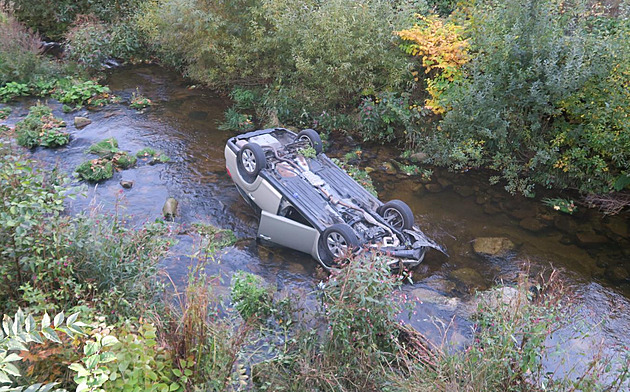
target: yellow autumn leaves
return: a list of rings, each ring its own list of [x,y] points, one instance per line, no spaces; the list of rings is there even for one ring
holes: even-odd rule
[[[425,101],[425,106],[437,114],[442,114],[448,110],[442,99],[443,94],[450,84],[462,79],[462,66],[470,60],[468,52],[469,42],[463,38],[463,27],[451,21],[445,21],[439,17],[434,15],[427,16],[417,15],[419,21],[415,26],[409,29],[395,32],[400,38],[407,42],[400,46],[407,53],[421,58],[425,73],[430,75],[427,79],[427,91],[431,97]]]

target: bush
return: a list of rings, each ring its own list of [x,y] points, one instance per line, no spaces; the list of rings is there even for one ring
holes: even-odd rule
[[[64,104],[70,104],[80,106],[86,105],[91,106],[102,106],[108,103],[115,101],[115,97],[110,94],[109,88],[91,80],[80,82],[66,79],[60,81],[59,85],[54,91],[52,96],[60,102]]]
[[[112,38],[107,26],[103,23],[92,17],[83,17],[78,19],[66,35],[66,48],[65,53],[68,58],[75,61],[88,70],[101,70],[103,62],[112,56]]]
[[[40,56],[41,41],[40,37],[30,31],[2,10],[0,8],[0,88],[10,82],[26,84],[40,80],[48,80],[55,77],[56,74],[62,73],[62,67],[58,64],[44,57]],[[6,99],[6,96],[0,96],[1,99]]]
[[[121,218],[94,215],[71,217],[63,215],[65,195],[73,190],[67,188],[68,180],[58,175],[56,170],[44,171],[31,168],[33,163],[9,153],[2,146],[6,164],[0,166],[0,195],[5,202],[0,207],[0,250],[0,269],[6,290],[0,293],[0,308],[4,309],[13,304],[22,302],[24,297],[38,301],[35,305],[52,304],[60,308],[69,308],[76,305],[90,305],[112,317],[137,314],[137,310],[142,307],[149,308],[161,286],[156,279],[158,261],[169,245],[169,239],[164,237],[165,227],[159,224],[149,225],[139,229],[130,229]]]
[[[33,148],[39,146],[53,148],[65,145],[69,142],[69,134],[61,131],[61,127],[66,126],[63,121],[53,116],[51,109],[47,105],[38,104],[29,108],[29,114],[21,121],[16,124],[15,130],[18,144],[27,148]]]
[[[270,290],[265,288],[260,277],[249,273],[238,273],[232,277],[231,294],[234,305],[243,319],[248,322],[253,322],[265,320],[271,314],[272,296]]]
[[[472,59],[464,69],[463,82],[451,84],[441,95],[442,102],[450,108],[427,146],[436,162],[459,170],[475,167],[490,167],[500,173],[493,181],[505,180],[507,191],[533,195],[535,185],[579,188],[583,192],[608,193],[614,180],[626,172],[630,150],[628,106],[622,103],[628,100],[630,60],[627,40],[628,22],[623,18],[615,19],[597,14],[577,3],[567,10],[555,1],[546,0],[523,3],[518,1],[477,3],[471,9],[469,29]]]
[[[273,124],[276,118],[283,122],[290,117],[297,120],[305,113],[307,117],[326,109],[357,104],[358,94],[403,87],[408,79],[408,61],[396,48],[392,31],[403,26],[418,8],[415,2],[400,1],[395,4],[382,0],[371,0],[358,6],[354,3],[338,0],[325,2],[311,1],[306,2],[251,0],[239,2],[209,3],[193,0],[168,0],[149,4],[138,19],[140,27],[168,63],[184,68],[186,75],[214,87],[222,87],[230,83],[245,85],[267,85],[261,105]]]

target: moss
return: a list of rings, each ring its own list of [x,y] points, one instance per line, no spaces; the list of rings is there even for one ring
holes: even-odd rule
[[[112,157],[119,152],[118,147],[118,141],[114,138],[107,138],[90,146],[90,147],[86,152],[97,155],[100,157]]]
[[[103,181],[109,179],[113,177],[114,167],[113,163],[109,160],[103,159],[93,159],[95,160],[86,161],[79,165],[75,170],[81,179],[92,182],[98,182]]]

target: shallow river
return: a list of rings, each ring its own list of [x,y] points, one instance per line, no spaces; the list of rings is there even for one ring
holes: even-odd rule
[[[630,252],[629,215],[602,218],[598,213],[581,207],[571,216],[554,211],[537,201],[509,196],[499,185],[491,186],[485,173],[456,174],[436,169],[430,184],[423,184],[418,177],[392,173],[392,167],[383,163],[398,159],[399,152],[390,147],[363,145],[360,166],[375,169],[371,174],[381,200],[401,199],[410,205],[420,227],[448,250],[448,258],[436,252],[427,254],[426,261],[413,272],[414,284],[406,284],[401,293],[415,300],[415,313],[409,321],[432,338],[439,339],[439,319],[451,324],[447,337],[456,344],[464,341],[470,330],[466,316],[472,292],[486,289],[499,282],[512,283],[524,262],[529,262],[533,271],[554,267],[560,269],[581,309],[580,313],[596,325],[590,339],[572,339],[566,346],[570,356],[601,342],[608,352],[623,352],[630,345]],[[142,113],[121,105],[113,105],[98,111],[63,114],[58,102],[49,102],[58,116],[66,120],[73,137],[68,147],[56,150],[38,150],[33,154],[44,161],[57,163],[69,173],[86,158],[84,151],[93,143],[108,137],[116,137],[121,149],[133,153],[146,146],[163,150],[173,161],[152,166],[140,161],[136,168],[117,173],[112,180],[88,188],[87,197],[75,200],[71,205],[72,211],[82,211],[93,205],[109,212],[118,209],[138,223],[160,219],[163,202],[170,196],[179,200],[179,223],[205,222],[234,231],[239,241],[221,254],[217,263],[211,263],[210,272],[224,274],[227,287],[231,273],[240,270],[256,273],[280,289],[293,290],[307,296],[321,278],[316,263],[307,255],[281,248],[269,248],[256,243],[257,218],[238,194],[226,172],[223,151],[225,141],[233,134],[216,129],[227,106],[226,99],[206,90],[190,89],[188,83],[175,74],[153,65],[113,71],[108,81],[113,92],[127,101],[136,88],[156,104]],[[177,284],[185,282],[196,240],[185,233],[163,265]],[[499,257],[485,257],[474,253],[472,241],[480,237],[506,237],[514,243],[514,249]],[[359,146],[350,137],[336,136],[331,139],[330,156],[341,156]],[[28,101],[16,106],[8,122],[14,123],[27,114]],[[73,128],[73,116],[85,114],[94,122],[81,130]],[[133,189],[122,189],[119,180],[133,180]]]

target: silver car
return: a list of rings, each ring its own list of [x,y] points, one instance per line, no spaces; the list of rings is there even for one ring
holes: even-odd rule
[[[311,129],[305,129],[297,134],[284,128],[274,128],[249,132],[229,139],[225,148],[226,168],[240,194],[260,215],[258,238],[310,254],[326,268],[336,267],[338,261],[351,253],[368,252],[378,252],[388,255],[391,267],[413,267],[422,262],[428,247],[444,252],[442,248],[426,236],[414,223],[414,215],[408,206],[400,200],[392,200],[384,204],[356,182],[322,152],[322,142],[318,133]]]

